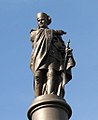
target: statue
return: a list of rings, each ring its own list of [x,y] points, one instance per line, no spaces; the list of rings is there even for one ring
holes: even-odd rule
[[[38,25],[37,29],[31,29],[30,36],[32,44],[32,48],[33,48],[30,61],[30,67],[34,75],[34,87],[35,97],[42,95],[49,94],[55,94],[58,96],[64,97],[64,87],[72,78],[71,70],[75,65],[75,61],[72,54],[72,49],[70,49],[69,45],[69,41],[67,46],[65,44],[61,36],[67,33],[62,30],[57,30],[49,29],[48,26],[51,22],[51,18],[45,13],[38,13],[37,15],[37,19]]]

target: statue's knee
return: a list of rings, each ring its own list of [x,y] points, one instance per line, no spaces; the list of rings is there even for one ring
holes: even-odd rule
[[[40,77],[39,76],[35,76],[34,78],[35,82],[35,84],[40,84]]]
[[[54,81],[56,76],[55,75],[55,70],[54,69],[50,69],[47,74],[48,81],[49,80],[53,80]]]
[[[40,71],[38,71],[34,74],[34,78],[35,84],[40,84],[41,80],[40,79]]]

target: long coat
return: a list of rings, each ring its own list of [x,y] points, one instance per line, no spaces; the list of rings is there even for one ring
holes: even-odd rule
[[[48,69],[49,65],[58,71],[63,70],[64,70],[64,66],[65,50],[65,45],[61,37],[61,36],[55,34],[54,31],[55,30],[45,29],[36,29],[38,30],[34,30],[30,33],[31,37],[32,44],[33,50],[32,52],[30,65],[33,70],[33,72],[35,72],[39,69]]]
[[[34,74],[35,74],[37,70],[42,69],[48,69],[49,66],[54,67],[52,68],[56,70],[57,71],[62,71],[62,78],[63,78],[61,82],[60,88],[61,89],[59,90],[64,89],[64,85],[70,81],[72,79],[71,68],[75,66],[75,63],[72,53],[66,57],[65,49],[66,47],[63,40],[62,39],[60,35],[56,34],[55,30],[51,30],[46,28],[47,29],[40,28],[42,29],[32,30],[31,30],[30,34],[32,45],[32,49],[33,47],[30,63],[30,67]],[[65,64],[66,60],[67,62],[66,67]],[[59,93],[60,95],[60,92]]]

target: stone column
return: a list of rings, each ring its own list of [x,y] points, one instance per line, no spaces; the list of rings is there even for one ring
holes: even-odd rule
[[[70,107],[63,98],[59,97],[59,96],[51,94],[46,94],[48,95],[43,95],[36,98],[34,100],[28,111],[27,115],[29,120],[69,120],[70,116],[71,118],[72,111]]]

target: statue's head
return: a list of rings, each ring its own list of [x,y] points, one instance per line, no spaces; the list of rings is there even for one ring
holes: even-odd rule
[[[46,27],[51,23],[51,19],[50,16],[49,16],[45,13],[41,12],[37,14],[37,19],[39,28],[40,27]]]

